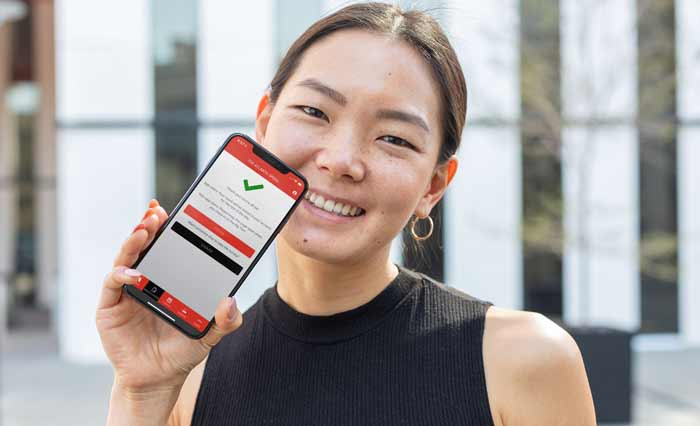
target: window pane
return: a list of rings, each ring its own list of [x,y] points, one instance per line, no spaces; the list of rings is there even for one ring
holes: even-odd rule
[[[640,255],[641,279],[641,311],[643,332],[678,332],[677,241],[676,150],[676,117],[674,34],[675,26],[673,0],[638,0],[639,26],[639,63],[640,211],[641,240]]]
[[[196,176],[197,152],[196,71],[197,2],[193,0],[152,0],[155,107],[156,183],[156,196],[167,210],[171,211],[181,196]]]
[[[522,155],[523,185],[523,240],[524,308],[556,317],[562,316],[562,253],[563,247],[561,169],[560,153],[561,141],[560,69],[559,54],[559,0],[523,0],[521,4],[521,94],[522,118],[521,135],[523,147]]]

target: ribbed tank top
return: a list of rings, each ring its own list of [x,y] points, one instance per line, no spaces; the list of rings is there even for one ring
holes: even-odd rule
[[[192,425],[324,425],[493,425],[484,374],[482,347],[485,314],[491,304],[441,284],[422,274],[398,266],[399,274],[382,292],[366,304],[352,310],[328,316],[311,316],[297,312],[280,298],[274,286],[268,289],[244,315],[243,325],[213,348],[206,364],[193,415]]]

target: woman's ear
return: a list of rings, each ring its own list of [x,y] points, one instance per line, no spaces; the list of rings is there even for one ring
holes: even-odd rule
[[[267,91],[262,97],[258,105],[256,113],[255,129],[256,139],[257,142],[264,145],[264,141],[268,125],[272,110],[272,106],[270,102],[270,95]]]
[[[453,178],[458,168],[458,161],[456,156],[452,155],[445,163],[439,164],[435,170],[423,196],[416,209],[415,214],[421,218],[429,215],[432,209],[439,201],[443,196],[450,182]]]
[[[453,154],[448,161],[447,174],[447,186],[450,183],[456,173],[456,172],[458,168],[458,164],[457,157]]]

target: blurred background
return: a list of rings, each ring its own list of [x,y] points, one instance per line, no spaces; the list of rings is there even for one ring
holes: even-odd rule
[[[459,153],[460,169],[446,196],[433,212],[437,228],[422,254],[406,248],[400,235],[392,248],[393,261],[418,269],[463,291],[503,307],[541,312],[566,328],[581,345],[601,424],[700,425],[700,167],[700,1],[691,0],[427,0],[393,2],[428,11],[442,23],[459,55],[469,88],[467,123]],[[254,2],[203,0],[126,0],[105,2],[90,0],[0,0],[0,425],[99,424],[105,421],[112,377],[94,325],[94,312],[101,283],[121,242],[136,224],[153,196],[169,211],[229,133],[239,131],[253,135],[255,108],[287,48],[312,22],[350,2],[327,0],[261,0]],[[244,309],[276,280],[274,249],[269,250],[237,297]]]

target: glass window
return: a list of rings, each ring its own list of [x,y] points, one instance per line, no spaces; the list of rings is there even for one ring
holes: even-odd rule
[[[559,0],[522,0],[521,5],[521,93],[522,121],[521,130],[522,152],[523,194],[523,255],[524,309],[535,311],[554,317],[562,317],[562,262],[563,240],[561,172],[561,122],[559,42]]]
[[[670,0],[638,0],[639,116],[640,158],[640,262],[642,331],[650,333],[678,332],[677,242],[676,141],[675,50],[675,35],[674,2]]]
[[[197,175],[197,128],[196,71],[197,2],[193,0],[153,0],[151,4],[152,8],[155,105],[156,191],[156,196],[168,212],[173,209],[179,199]]]

